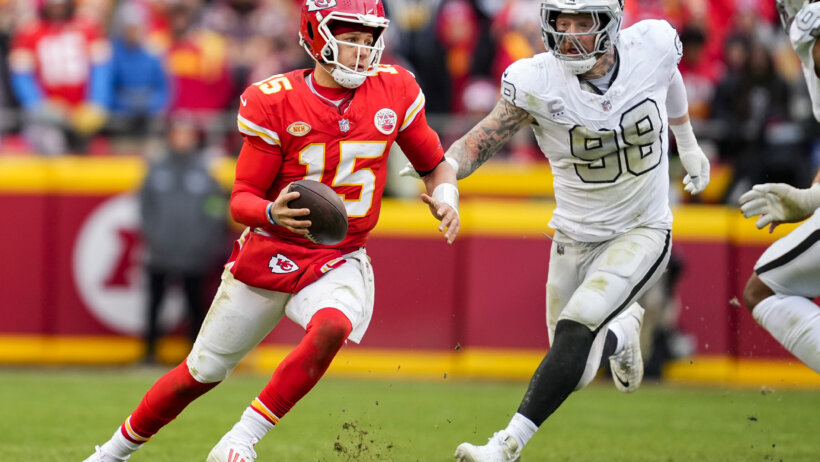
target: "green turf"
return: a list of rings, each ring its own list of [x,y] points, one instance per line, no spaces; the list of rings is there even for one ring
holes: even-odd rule
[[[772,391],[646,386],[633,395],[623,395],[606,383],[597,383],[574,395],[546,422],[524,451],[524,462],[545,461],[645,461],[649,462],[684,461],[820,461],[820,391]],[[325,378],[257,448],[262,461],[449,461],[456,445],[464,440],[483,443],[493,432],[505,426],[523,394],[526,383],[459,382],[444,378],[436,382],[362,381]],[[0,370],[0,410],[0,462],[82,461],[99,444],[109,437],[162,371],[158,370]],[[130,460],[137,462],[176,462],[203,461],[211,447],[232,424],[266,381],[265,377],[237,374],[192,405]]]

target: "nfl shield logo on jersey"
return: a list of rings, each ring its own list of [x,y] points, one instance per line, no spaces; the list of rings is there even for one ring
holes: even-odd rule
[[[604,100],[602,103],[602,109],[605,111],[609,111],[612,109],[612,105],[610,100]]]
[[[345,133],[349,131],[350,129],[350,124],[349,120],[345,119],[343,119],[339,121],[339,127],[341,131]]]
[[[395,129],[397,121],[397,115],[392,109],[384,108],[378,111],[375,116],[374,121],[376,127],[382,134],[388,135],[392,133]]]

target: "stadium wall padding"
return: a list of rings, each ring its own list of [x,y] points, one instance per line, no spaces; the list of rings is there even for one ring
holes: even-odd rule
[[[143,287],[139,237],[134,194],[146,169],[142,160],[131,158],[69,158],[49,159],[0,157],[0,253],[3,263],[0,267],[0,363],[117,363],[138,360]],[[468,365],[478,361],[469,352],[483,352],[484,358],[503,351],[498,367],[514,363],[517,352],[543,352],[548,345],[544,303],[550,240],[546,236],[553,203],[546,200],[494,199],[465,195],[461,203],[462,232],[454,245],[447,245],[436,230],[437,224],[422,201],[385,199],[380,221],[368,245],[377,279],[375,315],[361,346],[350,346],[352,355],[389,350],[394,356],[424,354],[433,372],[438,364],[450,364],[452,352],[462,355],[461,368],[479,374]],[[759,254],[775,239],[794,227],[782,226],[773,234],[758,230],[734,208],[715,206],[683,206],[674,209],[673,250],[685,265],[677,293],[681,302],[680,327],[697,338],[696,357],[717,359],[794,360],[756,323],[742,305],[742,289]],[[273,348],[299,340],[302,330],[286,320],[263,343]],[[181,310],[172,299],[164,319],[167,328],[178,333]],[[231,183],[232,162],[222,160],[214,170],[227,189]],[[82,340],[97,341],[96,347],[82,346]],[[264,353],[258,360],[265,365]]]

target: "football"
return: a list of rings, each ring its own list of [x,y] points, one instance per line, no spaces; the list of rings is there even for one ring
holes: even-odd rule
[[[289,187],[288,192],[298,191],[301,196],[287,203],[290,208],[307,208],[311,213],[304,217],[300,217],[311,221],[308,238],[313,242],[324,245],[336,245],[346,237],[348,226],[348,218],[344,204],[339,195],[328,186],[318,181],[304,179],[293,182]]]

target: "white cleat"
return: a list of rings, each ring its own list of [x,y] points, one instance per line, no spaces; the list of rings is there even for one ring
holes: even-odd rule
[[[454,455],[457,461],[462,462],[516,462],[520,461],[520,449],[517,440],[505,430],[495,432],[486,445],[480,446],[475,446],[469,443],[463,443],[458,446]]]
[[[640,345],[640,332],[644,310],[639,304],[633,303],[624,313],[614,321],[619,324],[624,335],[622,350],[618,353],[610,356],[610,368],[616,388],[622,392],[629,393],[636,391],[640,385],[644,374],[643,362]]]
[[[249,441],[242,441],[228,433],[224,436],[211,451],[207,457],[206,462],[255,462],[257,457],[254,447],[259,441],[255,439]]]
[[[105,453],[100,446],[96,446],[94,453],[82,462],[122,462],[128,459],[130,456],[123,459],[116,458]]]

